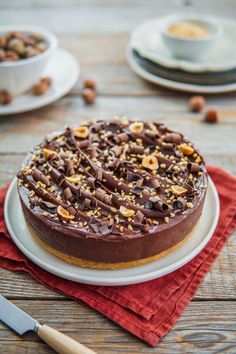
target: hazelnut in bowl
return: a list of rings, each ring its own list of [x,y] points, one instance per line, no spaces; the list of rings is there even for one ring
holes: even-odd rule
[[[217,21],[211,18],[201,16],[184,14],[186,15],[177,15],[165,17],[161,22],[160,27],[160,31],[163,41],[176,58],[191,60],[195,60],[202,59],[217,42],[220,37],[222,30]]]
[[[38,81],[57,46],[57,38],[50,32],[44,29],[30,26],[0,26],[0,90],[7,90],[13,95],[18,95],[32,88],[33,85]]]

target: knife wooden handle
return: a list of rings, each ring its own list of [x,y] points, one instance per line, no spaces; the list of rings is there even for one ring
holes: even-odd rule
[[[95,352],[79,343],[73,339],[54,329],[45,325],[39,325],[37,332],[38,336],[57,352],[61,354],[96,354]]]

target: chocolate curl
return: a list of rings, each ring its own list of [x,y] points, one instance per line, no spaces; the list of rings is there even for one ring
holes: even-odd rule
[[[139,209],[135,215],[135,218],[141,223],[144,221],[145,217],[143,213],[142,213]]]
[[[74,175],[75,173],[74,165],[73,160],[68,160],[67,163],[66,167],[67,175],[70,176]]]
[[[164,137],[164,141],[168,143],[180,144],[182,141],[182,135],[177,133],[166,133],[166,135]]]
[[[154,139],[154,138],[159,136],[158,132],[156,132],[150,129],[146,129],[145,131],[145,135],[150,138],[153,139]]]
[[[59,171],[57,169],[53,168],[51,171],[51,176],[52,178],[56,183],[60,181],[58,180],[62,180],[64,178],[63,174]]]
[[[59,161],[57,163],[57,169],[62,172],[65,172],[65,163],[63,159],[59,159]]]
[[[95,189],[95,185],[96,179],[93,177],[89,177],[87,180],[87,182],[88,186],[92,188],[93,189]]]
[[[144,152],[144,147],[142,146],[131,146],[128,151],[129,151],[129,153],[138,155],[139,154],[143,154]]]
[[[70,201],[73,201],[74,199],[74,197],[69,187],[67,187],[63,192],[66,199]]]
[[[111,163],[109,166],[111,168],[115,170],[120,166],[121,162],[119,159],[115,158]]]
[[[95,148],[91,147],[87,149],[88,154],[92,157],[90,158],[95,158],[98,154]]]
[[[120,156],[122,151],[122,148],[121,147],[116,145],[117,146],[112,147],[111,150],[114,154],[116,157]]]
[[[102,201],[103,202],[106,198],[106,193],[103,189],[99,188],[97,188],[97,190],[95,192],[95,197]]]
[[[149,183],[150,183],[151,186],[155,189],[159,189],[160,188],[160,184],[158,180],[156,179],[151,179]]]
[[[169,209],[169,208],[168,204],[164,203],[159,197],[151,197],[150,199],[149,197],[149,202],[150,200],[153,204],[154,208],[161,211],[165,211]]]
[[[129,138],[128,134],[124,133],[122,133],[118,134],[118,135],[114,137],[114,140],[117,141],[115,142],[119,144],[124,142],[128,142]]]
[[[85,139],[87,140],[85,140],[78,142],[77,143],[78,147],[83,149],[84,148],[88,147],[90,143],[89,140]]]
[[[97,179],[100,181],[102,181],[103,176],[103,172],[102,169],[99,169],[97,172]]]
[[[83,204],[83,209],[90,209],[91,207],[91,200],[87,198],[85,198]]]
[[[201,170],[200,166],[196,163],[189,162],[187,165],[187,169],[191,172],[196,173],[200,171]]]
[[[76,210],[73,206],[69,206],[66,208],[70,215],[74,215],[72,216],[76,215],[77,211]]]
[[[183,197],[182,199],[181,197],[173,201],[173,208],[174,210],[181,209],[185,208],[185,207],[187,203],[187,202]]]
[[[162,147],[167,150],[174,150],[174,145],[172,143],[168,143],[162,142]]]
[[[50,186],[50,182],[49,180],[39,169],[35,168],[32,173],[32,175],[34,179],[34,180],[39,181],[40,181],[46,185],[48,187]]]

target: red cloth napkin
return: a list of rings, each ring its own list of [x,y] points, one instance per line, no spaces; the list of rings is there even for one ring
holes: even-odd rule
[[[221,209],[219,222],[213,237],[201,253],[190,262],[176,271],[161,278],[140,284],[116,287],[102,287],[85,285],[62,279],[43,270],[34,264],[21,253],[12,241],[7,231],[3,216],[3,203],[7,188],[0,189],[0,266],[7,269],[25,271],[46,286],[77,300],[81,300],[117,323],[124,328],[145,341],[152,346],[156,346],[160,340],[173,326],[196,291],[198,287],[236,225],[236,178],[216,167],[209,167],[208,171],[216,185],[220,198]]]

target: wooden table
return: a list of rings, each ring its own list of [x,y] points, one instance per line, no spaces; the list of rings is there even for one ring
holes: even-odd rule
[[[183,132],[198,145],[209,164],[217,164],[232,173],[236,173],[236,94],[221,95],[207,98],[207,104],[220,110],[220,123],[216,125],[208,125],[201,122],[202,114],[193,114],[188,112],[187,101],[189,95],[172,92],[159,88],[145,82],[134,74],[128,66],[125,57],[125,51],[130,31],[141,21],[151,16],[165,14],[171,9],[179,11],[179,1],[130,1],[89,0],[79,1],[42,1],[13,0],[0,2],[0,24],[13,24],[18,23],[48,27],[58,35],[60,45],[72,52],[80,62],[82,71],[81,78],[91,77],[97,81],[98,93],[96,104],[86,107],[79,96],[80,83],[65,97],[47,107],[29,113],[0,118],[0,181],[2,185],[13,178],[25,153],[47,133],[85,118],[118,115],[137,116],[160,120],[172,128]],[[54,327],[87,345],[99,353],[220,353],[236,353],[236,232],[226,245],[194,297],[173,329],[162,341],[156,349],[151,348],[84,304],[75,302],[47,289],[23,273],[16,273],[0,269],[0,292],[39,320]],[[54,353],[32,333],[20,338],[0,324],[0,353],[9,354]],[[236,4],[230,1],[210,1],[195,1],[197,8],[192,10],[206,12],[209,8],[212,13],[218,13],[234,17],[236,10]]]

